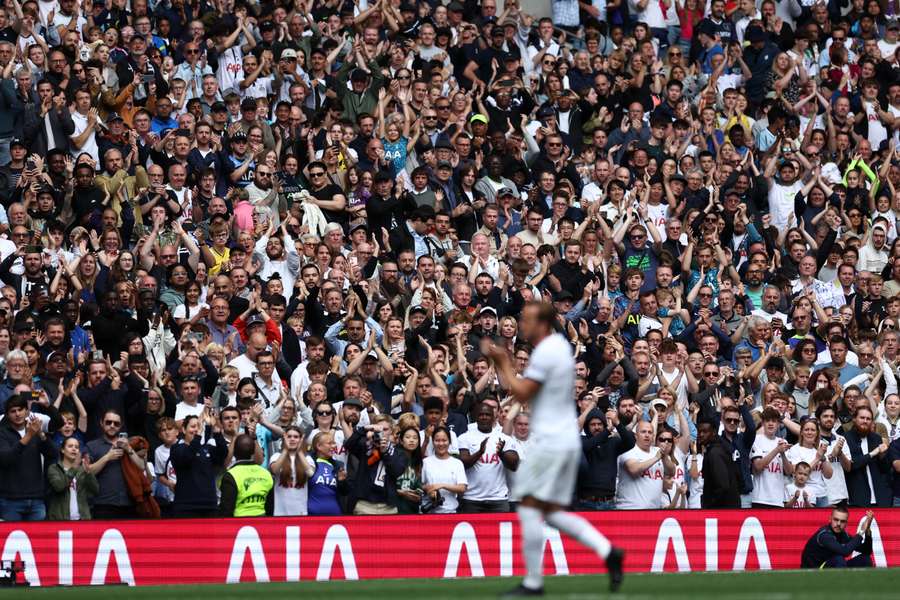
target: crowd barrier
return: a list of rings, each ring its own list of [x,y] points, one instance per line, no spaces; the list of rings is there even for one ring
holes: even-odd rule
[[[442,578],[518,575],[524,572],[515,514],[325,518],[315,517],[251,519],[0,523],[3,561],[22,561],[25,577],[32,586],[122,584],[132,585],[220,583],[345,579]],[[829,519],[829,510],[774,509],[770,510],[699,511],[616,511],[583,514],[627,553],[626,569],[635,572],[798,569],[803,546],[812,533]],[[603,572],[602,561],[574,541],[546,527],[545,567],[548,574],[578,574]],[[877,509],[873,530],[874,561],[877,567],[900,566],[900,509]],[[852,509],[848,529],[854,531],[864,512]]]

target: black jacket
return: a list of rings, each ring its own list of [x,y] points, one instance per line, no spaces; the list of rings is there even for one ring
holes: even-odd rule
[[[113,410],[124,418],[129,414],[126,398],[128,390],[127,384],[123,381],[119,390],[112,390],[110,378],[106,378],[99,384],[92,388],[83,387],[78,390],[78,394],[88,414],[86,439],[91,440],[102,436],[101,420],[106,411]]]
[[[407,453],[398,451],[392,444],[379,460],[369,464],[369,445],[367,441],[367,431],[359,427],[345,442],[349,463],[351,458],[355,459],[356,464],[352,487],[348,501],[348,509],[351,513],[357,501],[364,500],[375,503],[383,502],[391,506],[397,506],[396,480],[405,470],[408,464]],[[382,465],[385,470],[382,484],[375,480]]]
[[[819,528],[807,542],[802,553],[801,568],[809,568],[818,569],[825,563],[833,558],[840,557],[845,557],[854,552],[869,556],[872,552],[872,543],[871,536],[866,536],[864,541],[863,536],[858,534],[851,537],[846,531],[836,535],[829,524]]]
[[[224,464],[228,449],[228,443],[220,433],[216,433],[202,445],[200,435],[195,436],[190,445],[179,443],[172,446],[170,453],[171,462],[176,472],[176,480],[174,506],[176,516],[181,511],[215,510],[218,505],[216,482],[217,472]]]
[[[859,434],[855,429],[851,429],[844,435],[851,458],[851,470],[845,474],[850,506],[867,507],[871,506],[871,493],[868,480],[867,470],[871,475],[876,498],[877,507],[890,507],[892,503],[892,493],[890,484],[892,471],[888,453],[884,453],[873,459],[868,453],[863,453],[861,445],[862,440]],[[867,435],[868,451],[870,452],[882,443],[882,438],[877,434],[872,432]]]
[[[740,408],[745,430],[736,434],[733,439],[729,440],[724,433],[720,437],[731,458],[738,466],[741,483],[739,494],[749,494],[753,488],[750,461],[750,455],[756,436],[756,425],[748,406],[742,403]]]
[[[26,446],[21,443],[22,438],[6,418],[0,424],[0,498],[9,499],[44,499],[46,490],[45,468],[56,461],[58,452],[49,435],[42,440],[37,436],[33,437]]]
[[[110,312],[104,309],[92,321],[92,329],[97,347],[110,357],[118,357],[121,352],[126,350],[125,340],[128,333],[136,333],[143,337],[149,332],[149,321],[145,319],[134,319],[125,311]]]
[[[702,471],[704,486],[701,502],[701,507],[705,509],[718,508],[741,508],[741,476],[737,461],[733,461],[731,451],[721,438],[717,437],[705,448]]]
[[[636,441],[633,434],[621,421],[616,428],[617,435],[611,435],[609,430],[605,428],[602,432],[594,436],[589,436],[589,423],[595,419],[601,419],[605,424],[606,416],[598,409],[592,409],[586,417],[584,429],[585,435],[581,438],[583,454],[583,458],[578,485],[578,497],[597,496],[609,496],[615,494],[618,456],[634,447]]]

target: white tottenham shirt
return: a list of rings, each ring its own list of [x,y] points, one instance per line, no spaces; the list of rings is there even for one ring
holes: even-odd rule
[[[460,450],[465,449],[471,454],[477,453],[484,438],[489,438],[483,455],[472,467],[467,470],[468,486],[464,496],[464,500],[477,501],[483,501],[506,500],[510,497],[506,479],[505,470],[500,455],[496,452],[497,442],[502,439],[506,442],[502,452],[516,451],[516,442],[513,438],[496,429],[486,434],[475,428],[468,431],[457,439]]]
[[[827,493],[824,474],[820,463],[811,471],[809,479],[805,487],[809,495],[815,503],[815,498],[826,497]],[[791,447],[785,454],[786,458],[795,466],[800,462],[805,462],[812,465],[816,458],[817,450],[814,448],[807,448],[803,447],[798,443]]]
[[[825,480],[825,485],[827,493],[829,504],[834,505],[844,501],[848,500],[849,496],[846,484],[845,473],[842,465],[840,461],[840,455],[835,454],[835,447],[839,439],[843,439],[843,436],[835,435],[834,439],[830,443],[826,455],[832,465],[833,470],[833,474],[831,478]],[[851,455],[845,439],[844,445],[841,450],[840,454],[851,460]],[[830,457],[834,454],[834,459]]]
[[[460,460],[452,456],[442,459],[432,455],[424,458],[421,475],[423,484],[445,483],[452,484],[468,484],[465,467]],[[445,489],[439,490],[444,502],[433,511],[439,514],[446,514],[455,513],[459,504],[457,495]]]
[[[753,474],[753,488],[751,497],[753,503],[779,507],[783,507],[785,482],[783,459],[782,455],[776,455],[763,471],[757,474]],[[758,435],[755,440],[751,452],[751,461],[757,458],[764,458],[778,445],[780,438],[769,438],[764,435]]]
[[[580,448],[580,434],[577,422],[576,408],[574,403],[575,363],[570,345],[562,335],[554,333],[544,339],[536,346],[523,376],[541,384],[540,389],[531,403],[530,437],[535,440],[535,447],[551,451],[558,450],[571,450]]]
[[[638,477],[632,477],[625,468],[625,463],[630,460],[642,462],[656,455],[658,448],[654,446],[650,447],[649,451],[645,451],[636,446],[627,452],[619,456],[617,460],[618,472],[616,499],[616,508],[628,510],[651,509],[657,509],[662,508],[661,501],[663,478],[663,462],[659,460],[647,469]]]

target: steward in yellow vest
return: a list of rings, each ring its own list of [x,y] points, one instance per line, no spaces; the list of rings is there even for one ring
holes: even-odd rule
[[[256,441],[248,435],[242,433],[234,442],[234,455],[237,462],[226,471],[220,483],[221,496],[220,505],[220,515],[228,517],[252,517],[272,515],[274,508],[274,482],[270,473],[267,469],[255,463],[253,459]]]

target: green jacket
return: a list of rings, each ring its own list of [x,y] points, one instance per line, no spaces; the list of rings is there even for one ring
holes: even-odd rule
[[[61,463],[55,463],[48,468],[48,478],[50,489],[48,500],[47,515],[47,520],[70,520],[70,483],[74,478],[77,489],[77,502],[80,520],[91,520],[91,514],[88,499],[99,492],[99,484],[95,476],[80,466],[66,471]]]
[[[385,78],[381,71],[381,67],[376,61],[371,61],[367,66],[370,72],[370,82],[367,88],[360,94],[350,90],[347,86],[350,74],[356,66],[354,61],[346,61],[339,70],[336,79],[336,87],[335,91],[342,103],[342,117],[351,121],[355,122],[359,114],[366,113],[372,115],[376,114],[378,103],[378,92],[384,86]]]

